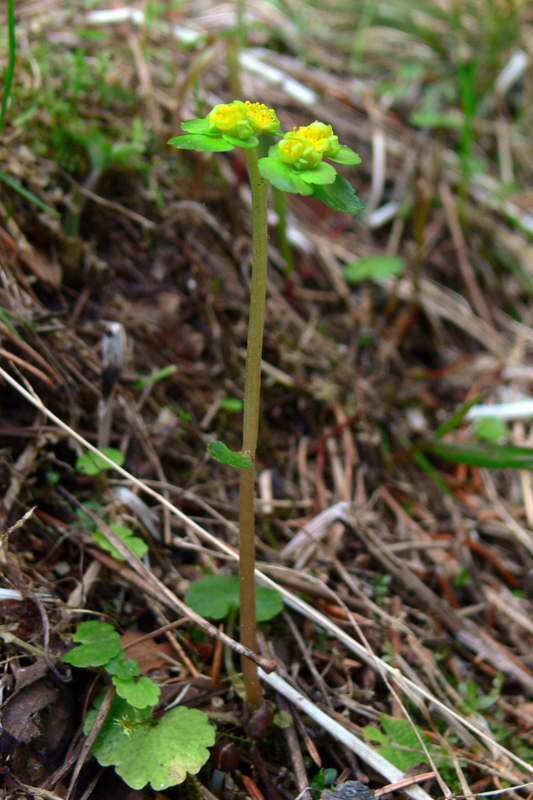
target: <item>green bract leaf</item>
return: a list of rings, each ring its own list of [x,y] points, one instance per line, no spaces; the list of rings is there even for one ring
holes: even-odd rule
[[[198,118],[194,119],[188,120],[181,122],[181,128],[189,133],[208,133],[210,129],[209,122],[205,119],[199,119]]]
[[[486,417],[478,420],[475,429],[475,435],[478,439],[489,442],[506,441],[509,434],[509,430],[503,421],[495,417]]]
[[[105,666],[106,671],[111,675],[115,675],[124,680],[141,675],[140,674],[140,668],[137,662],[132,659],[124,660],[124,650],[119,655],[109,661]]]
[[[77,631],[73,637],[73,641],[83,643],[64,655],[64,661],[78,667],[97,667],[105,665],[121,651],[120,637],[110,624],[93,621],[88,621],[80,624]]]
[[[158,723],[151,718],[151,709],[138,710],[133,708],[122,698],[116,698],[92,749],[93,754],[102,766],[114,765],[117,773],[131,788],[141,789],[149,782],[155,791],[161,791],[184,781],[187,773],[196,774],[209,758],[208,748],[214,744],[215,732],[202,711],[181,706],[171,709]],[[84,730],[85,734],[89,734],[98,711],[92,709],[87,715]]]
[[[303,180],[298,172],[282,161],[279,158],[271,157],[259,159],[258,165],[261,175],[268,180],[277,188],[286,192],[308,195],[313,192],[313,187],[309,185]]]
[[[245,148],[249,148],[256,147],[259,143],[258,137],[251,136],[247,139],[242,140],[230,135],[225,133],[221,135],[223,139],[234,146],[239,146]]]
[[[178,149],[186,149],[195,150],[199,152],[221,152],[233,150],[234,145],[226,141],[219,135],[214,136],[205,134],[192,134],[175,137],[167,142]]]
[[[111,470],[115,467],[111,465],[98,454],[93,452],[87,452],[76,459],[76,470],[84,475],[94,476],[105,470]],[[106,456],[118,466],[122,466],[125,460],[125,456],[120,451],[115,448],[110,447],[108,448],[102,448],[101,453]]]
[[[330,160],[335,162],[340,163],[347,165],[355,165],[361,163],[361,159],[360,156],[348,147],[344,145],[341,145],[339,150],[335,156],[327,156]]]
[[[315,168],[303,171],[299,174],[302,180],[309,184],[319,184],[321,185],[334,183],[337,176],[337,172],[333,166],[322,161]]]
[[[315,185],[313,188],[312,195],[336,211],[340,211],[346,213],[355,214],[364,208],[363,204],[355,194],[352,186],[348,180],[338,175],[333,183],[325,186]]]
[[[149,706],[153,707],[157,704],[161,691],[159,687],[148,677],[142,677],[136,682],[132,676],[124,679],[115,675],[112,680],[116,688],[117,694],[128,702],[132,706],[139,709],[143,709]]]
[[[421,444],[420,450],[426,453],[436,455],[448,461],[492,468],[502,468],[533,469],[533,448],[521,447],[510,445],[486,444],[479,443],[465,444],[450,443],[439,441],[432,441]]]
[[[112,524],[111,528],[128,546],[133,553],[139,558],[143,557],[149,549],[145,541],[139,537],[135,536],[132,530],[119,524]],[[102,532],[96,531],[93,535],[93,541],[99,545],[103,549],[110,553],[115,559],[124,561],[125,559],[113,545],[108,540]]]
[[[347,281],[351,283],[356,283],[366,280],[376,280],[383,279],[400,274],[404,267],[404,261],[401,257],[383,254],[377,254],[362,258],[357,261],[351,262],[345,266],[344,275]]]
[[[239,580],[236,576],[225,575],[213,575],[193,583],[186,596],[186,603],[199,614],[217,620],[225,618],[232,608],[238,609],[240,605]],[[256,589],[256,617],[258,622],[267,621],[282,611],[283,607],[283,597],[277,590],[259,586]]]
[[[253,463],[250,457],[233,451],[220,441],[216,441],[208,443],[208,450],[212,457],[219,462],[237,468],[251,468]]]

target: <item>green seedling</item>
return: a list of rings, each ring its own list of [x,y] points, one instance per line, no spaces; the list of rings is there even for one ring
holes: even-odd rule
[[[335,781],[338,775],[337,769],[331,768],[321,768],[311,781],[311,788],[321,792]]]
[[[402,257],[378,254],[380,255],[371,255],[347,264],[344,269],[344,273],[346,280],[350,283],[358,283],[367,280],[379,281],[391,277],[398,277],[404,269],[405,263]]]
[[[106,460],[95,453],[91,452],[87,452],[77,458],[76,463],[76,470],[81,473],[88,476],[95,476],[99,474],[103,471],[112,470],[113,466],[109,464]],[[125,457],[120,451],[115,448],[110,447],[108,448],[103,448],[101,452],[119,466],[123,465],[125,461]]]
[[[119,635],[110,624],[93,621],[88,621],[80,624],[73,640],[82,644],[72,650],[64,657],[64,661],[78,667],[103,667],[110,675],[119,695],[135,708],[144,708],[148,706],[153,706],[157,703],[160,693],[160,689],[151,679],[144,677],[136,680],[140,674],[140,669],[136,661],[131,659],[127,660],[121,646]]]
[[[440,753],[432,744],[428,736],[417,726],[405,719],[394,718],[382,715],[380,719],[383,731],[371,725],[365,726],[364,733],[371,741],[379,743],[378,752],[395,766],[403,771],[409,770],[421,763],[427,763],[427,757],[423,748],[423,743],[433,759]]]
[[[183,782],[187,773],[196,774],[210,756],[207,749],[215,743],[215,733],[205,714],[198,710],[181,707],[173,708],[160,719],[155,718],[153,712],[160,695],[160,688],[148,677],[140,677],[140,667],[134,659],[126,659],[119,635],[110,624],[91,621],[81,623],[73,639],[80,644],[64,656],[65,662],[78,667],[102,667],[111,676],[116,695],[101,730],[92,747],[92,753],[102,766],[115,766],[115,770],[131,788],[141,789],[149,782],[155,791]],[[83,733],[89,734],[95,721],[101,701],[101,696],[87,715]]]
[[[177,365],[171,364],[157,370],[150,375],[143,377],[136,381],[135,386],[136,390],[142,390],[151,385],[162,381],[174,374],[177,370]]]
[[[132,530],[120,524],[116,523],[110,526],[114,532],[118,535],[138,558],[142,558],[148,551],[148,546],[144,540],[139,537],[135,536]],[[96,530],[93,534],[93,541],[118,560],[124,561],[125,557],[116,549],[100,531]]]
[[[493,706],[501,697],[501,690],[503,682],[503,674],[499,673],[493,680],[492,688],[489,693],[484,693],[475,681],[471,680],[466,683],[459,683],[458,690],[463,697],[462,712],[467,715],[476,714]]]
[[[267,260],[268,250],[267,201],[270,184],[283,192],[315,197],[335,210],[353,214],[361,210],[362,205],[349,182],[337,173],[335,168],[323,159],[346,165],[360,164],[360,157],[349,148],[340,144],[330,125],[317,121],[307,126],[302,126],[283,135],[278,132],[280,123],[274,110],[256,102],[237,100],[228,104],[218,104],[204,119],[195,119],[183,122],[182,127],[186,134],[172,138],[169,143],[176,148],[201,152],[225,152],[242,147],[247,159],[252,197],[253,237],[252,275],[244,400],[243,443],[241,452],[236,454],[217,443],[211,444],[210,451],[217,460],[240,469],[239,515],[240,581],[240,635],[242,644],[252,650],[256,650],[254,489],[255,485],[255,461],[258,433],[261,374],[261,359],[265,311]],[[247,701],[254,708],[261,706],[262,696],[256,664],[245,658],[242,667]],[[269,148],[267,157],[258,158],[259,137],[265,134],[280,136],[280,141]]]
[[[185,599],[187,604],[202,616],[217,620],[224,619],[230,614],[231,610],[240,608],[240,602],[239,581],[237,577],[226,575],[213,575],[197,581],[190,588]],[[274,589],[258,586],[256,590],[256,622],[268,621],[281,612],[283,608],[283,599],[281,594]]]

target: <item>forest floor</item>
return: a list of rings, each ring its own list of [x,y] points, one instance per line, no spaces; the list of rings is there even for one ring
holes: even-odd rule
[[[0,498],[1,783],[4,798],[176,798],[293,800],[305,790],[316,800],[326,788],[357,780],[377,792],[410,776],[396,796],[422,799],[491,793],[533,782],[533,479],[529,398],[533,379],[532,10],[519,0],[391,4],[251,1],[240,6],[207,2],[115,4],[40,0],[16,3],[14,79],[9,88],[8,8],[0,9],[0,63],[7,95],[0,142]],[[275,108],[284,130],[322,120],[363,159],[358,167],[340,167],[366,208],[352,217],[300,195],[272,199],[256,504],[259,583],[277,586],[285,601],[281,612],[260,624],[259,657],[278,668],[262,675],[266,706],[251,716],[243,699],[235,605],[209,615],[217,630],[190,619],[182,604],[202,577],[237,575],[238,471],[211,459],[208,442],[221,439],[236,452],[241,446],[252,236],[249,188],[243,150],[205,155],[168,148],[181,120],[204,116],[217,103],[233,100],[239,95]],[[161,689],[154,720],[171,719],[170,707],[201,710],[215,729],[216,745],[180,785],[128,784],[85,747],[84,719],[102,688],[111,696],[108,659],[69,666],[63,661],[82,622],[112,624],[127,655]],[[126,744],[135,740],[142,724],[125,716],[112,723]],[[122,473],[88,457],[89,445],[109,449]],[[125,559],[107,540],[128,537],[138,556]],[[528,787],[504,796],[530,797]]]

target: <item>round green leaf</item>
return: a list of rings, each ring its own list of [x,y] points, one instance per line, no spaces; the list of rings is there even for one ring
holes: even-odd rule
[[[475,436],[479,439],[483,441],[503,442],[507,440],[509,435],[509,430],[503,421],[495,417],[485,417],[478,420],[475,429]]]
[[[249,148],[256,147],[259,143],[258,138],[254,136],[250,136],[248,139],[242,140],[225,133],[221,135],[223,139],[234,146],[239,146],[245,148]]]
[[[205,119],[199,119],[197,118],[195,119],[188,120],[181,122],[181,128],[189,133],[209,133],[209,122]]]
[[[383,254],[378,254],[365,257],[346,265],[344,272],[345,277],[348,282],[357,283],[366,280],[376,280],[383,279],[400,274],[404,267],[404,261],[401,257]]]
[[[256,618],[258,622],[264,622],[271,619],[282,611],[284,605],[283,596],[277,590],[266,587],[256,586]]]
[[[235,576],[227,575],[213,575],[193,583],[186,595],[185,602],[202,616],[217,620],[227,617],[232,608],[238,609],[240,605],[239,579]],[[258,586],[256,590],[256,617],[258,622],[267,621],[283,610],[283,599],[280,593],[274,589]]]
[[[118,695],[123,698],[134,708],[142,709],[148,706],[154,707],[158,702],[161,691],[159,687],[148,677],[143,677],[136,681],[131,677],[124,679],[118,676],[114,676],[112,681],[116,688]]]
[[[221,152],[233,150],[234,145],[226,141],[219,136],[212,136],[205,134],[193,134],[186,135],[175,137],[167,142],[178,149],[186,149],[195,150],[198,152]]]
[[[93,621],[82,622],[73,637],[73,641],[83,643],[64,655],[64,661],[78,667],[97,667],[105,665],[121,651],[120,637],[110,624]]]
[[[208,443],[208,450],[212,457],[219,462],[236,468],[251,468],[253,463],[250,457],[233,451],[220,441],[216,441]]]
[[[310,184],[318,184],[322,185],[327,184],[332,184],[335,180],[337,176],[337,172],[333,166],[325,162],[320,162],[314,169],[306,170],[300,173],[302,180]]]
[[[347,165],[355,165],[361,163],[361,159],[360,156],[348,147],[344,145],[341,145],[339,150],[335,157],[327,156],[331,160],[337,163],[341,163]]]
[[[151,717],[151,709],[139,710],[132,708],[123,698],[116,698],[92,749],[93,754],[102,766],[114,765],[117,773],[131,788],[141,789],[149,782],[155,791],[163,791],[169,787],[183,782],[187,774],[196,774],[209,758],[208,748],[214,744],[215,732],[202,711],[181,706],[172,709],[157,723]],[[88,713],[84,730],[87,735],[96,719],[96,710]]]
[[[76,465],[76,470],[81,473],[86,475],[93,476],[98,475],[101,471],[110,470],[115,468],[97,453],[90,451],[77,458]],[[102,448],[101,453],[117,465],[122,466],[125,461],[125,455],[115,448],[110,447],[108,448]]]
[[[325,185],[314,185],[312,193],[314,197],[320,200],[334,210],[351,214],[355,214],[362,210],[364,206],[356,195],[350,182],[338,174],[333,184]]]
[[[275,714],[273,718],[273,722],[277,727],[282,729],[286,729],[294,725],[294,719],[291,713],[287,710],[284,709],[279,711]]]

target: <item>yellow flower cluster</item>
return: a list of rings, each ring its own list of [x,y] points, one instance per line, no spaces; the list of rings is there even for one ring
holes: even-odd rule
[[[281,142],[277,145],[280,159],[290,165],[299,170],[313,169],[319,164],[323,156],[335,157],[340,149],[338,137],[333,134],[332,126],[316,121],[308,126],[301,126],[286,134]]]
[[[225,133],[241,140],[245,140],[255,135],[274,132],[279,128],[279,121],[273,109],[268,108],[265,104],[237,101],[227,104],[217,104],[206,118],[209,124],[211,133]]]

